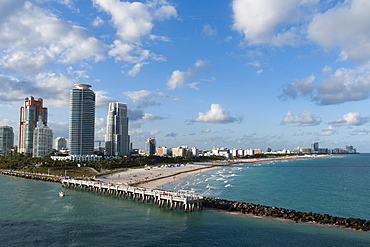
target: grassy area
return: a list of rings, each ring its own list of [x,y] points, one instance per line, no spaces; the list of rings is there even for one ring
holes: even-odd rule
[[[97,173],[93,171],[93,169],[86,167],[66,166],[68,167],[42,167],[38,168],[34,167],[25,168],[21,169],[26,172],[30,172],[41,173],[59,176],[64,176],[66,175],[72,177],[92,177],[97,175]]]

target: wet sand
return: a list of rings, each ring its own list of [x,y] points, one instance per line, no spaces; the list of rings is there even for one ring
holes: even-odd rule
[[[263,162],[277,160],[302,159],[326,157],[330,155],[322,155],[320,156],[299,156],[289,157],[273,158],[251,159],[243,159],[230,161],[225,161],[201,163],[195,163],[183,165],[184,164],[178,165],[155,167],[151,167],[134,169],[130,169],[97,177],[97,179],[105,183],[117,184],[121,184],[146,188],[151,189],[155,189],[163,185],[190,175],[196,173],[208,170],[241,163],[250,163]]]
[[[135,186],[151,189],[155,189],[162,185],[198,172],[219,167],[219,164],[209,163],[201,163],[197,164],[189,164],[171,167],[166,166],[160,167],[152,167],[144,168],[130,169],[123,171],[113,173],[97,177],[97,179],[105,183],[120,184]]]

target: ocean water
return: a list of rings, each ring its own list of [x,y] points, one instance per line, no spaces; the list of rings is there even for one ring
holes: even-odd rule
[[[0,246],[7,246],[370,246],[370,232],[362,232],[308,223],[298,223],[282,220],[207,209],[186,214],[180,210],[171,210],[154,205],[131,200],[69,189],[64,189],[68,196],[59,197],[58,192],[62,189],[60,184],[49,183],[4,176],[0,176]],[[288,208],[309,212],[326,213],[337,216],[370,219],[370,197],[369,193],[370,155],[349,155],[324,158],[236,165],[200,173],[177,182],[165,185],[165,189],[191,189],[200,194],[234,200]]]
[[[194,190],[198,194],[225,199],[286,208],[307,212],[312,212],[336,216],[370,219],[370,154],[354,155],[332,156],[326,158],[274,161],[268,162],[243,164],[225,167],[205,173],[200,173],[182,180],[160,187],[166,190],[176,190],[181,189]]]

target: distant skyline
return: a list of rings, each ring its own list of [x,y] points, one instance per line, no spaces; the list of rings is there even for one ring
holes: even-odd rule
[[[53,130],[54,136],[68,138],[69,116],[69,92],[76,83],[92,85],[91,89],[96,93],[95,140],[104,140],[109,102],[122,102],[128,105],[129,131],[134,148],[144,149],[146,138],[155,138],[157,146],[175,147],[183,145],[210,150],[212,146],[234,148],[293,149],[298,146],[309,147],[314,142],[319,142],[321,147],[334,148],[352,145],[360,152],[370,152],[370,114],[369,110],[370,74],[370,1],[366,0],[233,0],[227,1],[189,0],[159,0],[137,1],[103,0],[80,1],[74,0],[2,0],[0,4],[0,125],[13,126],[16,145],[19,137],[19,110],[26,97],[42,98],[48,110],[48,126]]]

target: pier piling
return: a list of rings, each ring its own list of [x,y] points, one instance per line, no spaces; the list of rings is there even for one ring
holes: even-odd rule
[[[160,190],[152,190],[143,188],[133,187],[126,185],[115,185],[92,181],[77,180],[71,179],[61,179],[62,186],[70,188],[78,189],[102,194],[106,194],[112,196],[130,198],[134,200],[145,202],[149,203],[151,200],[154,204],[158,204],[158,207],[162,207],[167,206],[171,209],[176,209],[178,205],[181,205],[185,212],[190,211],[194,211],[195,206],[201,211],[201,205],[203,200],[202,196],[195,195],[186,191],[173,192]]]

